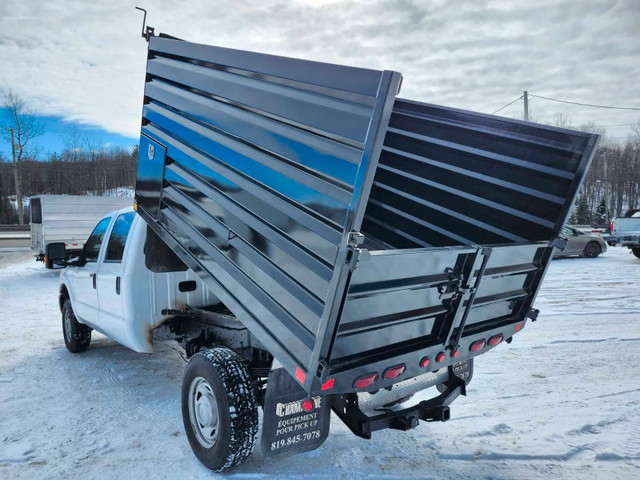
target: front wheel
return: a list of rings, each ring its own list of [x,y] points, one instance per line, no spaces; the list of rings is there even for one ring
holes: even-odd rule
[[[196,354],[191,358],[184,373],[181,398],[183,422],[188,440],[195,455],[201,463],[212,470],[219,472],[226,471],[243,463],[252,453],[255,445],[258,428],[258,406],[250,375],[240,357],[228,348],[216,347]]]
[[[633,247],[632,250],[633,255],[640,259],[640,247]]]
[[[602,250],[600,246],[597,242],[591,242],[586,245],[584,250],[583,252],[583,256],[587,258],[595,258],[599,256]]]
[[[73,353],[78,353],[86,350],[90,346],[91,338],[91,328],[78,322],[72,308],[70,300],[66,299],[63,305],[62,316],[62,321],[63,333],[65,344],[68,350]]]

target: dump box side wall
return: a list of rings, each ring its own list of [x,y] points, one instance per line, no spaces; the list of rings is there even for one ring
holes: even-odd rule
[[[363,231],[383,243],[396,248],[533,242],[553,239],[560,233],[594,150],[598,136],[510,119],[400,99],[396,99],[364,221]]]
[[[349,231],[359,228],[400,77],[398,73],[351,68],[201,45],[160,37],[150,38],[136,198],[141,215],[207,283],[214,292],[293,375],[299,369],[308,388],[313,380],[325,338],[330,340],[337,315],[336,305],[344,297],[346,260]]]

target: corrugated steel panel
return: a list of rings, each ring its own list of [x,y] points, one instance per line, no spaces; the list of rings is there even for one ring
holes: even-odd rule
[[[387,123],[400,82],[400,74],[305,61],[195,44],[162,37],[150,38],[138,181],[136,195],[142,216],[163,228],[163,236],[201,275],[212,289],[290,372],[297,367],[314,375],[326,339],[331,340],[346,279],[346,252],[349,232],[359,229]],[[153,183],[163,178],[161,193]]]
[[[551,240],[557,236],[564,224],[575,194],[589,162],[597,139],[595,135],[401,99],[396,99],[375,178],[362,230],[386,246],[397,248],[507,243]]]
[[[317,63],[195,44],[162,37],[150,37],[136,197],[141,215],[292,375],[301,368],[306,390],[319,392],[319,383],[330,375],[335,381],[334,392],[351,391],[354,377],[384,367],[387,361],[407,363],[407,372],[415,375],[422,349],[449,350],[489,331],[523,320],[535,297],[553,252],[550,242],[558,236],[597,143],[597,136],[395,98],[400,82],[400,74]],[[362,256],[355,245],[348,246],[352,231],[365,235]],[[451,275],[463,277],[455,296],[450,296]]]

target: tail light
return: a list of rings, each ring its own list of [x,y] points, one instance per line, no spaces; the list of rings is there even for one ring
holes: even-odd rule
[[[491,346],[495,346],[501,343],[503,339],[503,335],[501,334],[493,336],[489,339],[488,344]]]
[[[423,357],[420,362],[419,364],[421,368],[425,368],[429,365],[430,361],[428,357]]]
[[[323,391],[331,389],[334,387],[335,379],[331,378],[322,384],[321,389]]]
[[[403,364],[404,365],[399,365],[392,367],[389,368],[384,371],[383,376],[386,379],[391,379],[396,378],[403,374],[406,368],[407,367]]]
[[[356,380],[354,385],[356,389],[361,389],[366,388],[374,384],[378,377],[378,373],[373,373],[368,375],[361,377],[357,379]]]
[[[610,223],[610,233],[613,233],[614,223],[612,220]]]
[[[475,352],[482,350],[485,346],[486,345],[486,341],[487,340],[483,339],[472,343],[470,346],[470,351]]]
[[[517,332],[519,331],[523,328],[523,324],[521,323],[517,323],[519,324],[516,324],[514,328],[516,333]]]
[[[295,377],[299,382],[300,383],[304,385],[306,378],[306,376],[304,372],[298,367],[296,367],[295,373]]]
[[[436,358],[436,362],[439,363],[443,361],[444,361],[445,357],[446,357],[444,353],[445,352],[441,352],[437,354]]]
[[[452,350],[451,357],[453,358],[457,358],[459,355],[459,350],[457,347],[453,352]]]

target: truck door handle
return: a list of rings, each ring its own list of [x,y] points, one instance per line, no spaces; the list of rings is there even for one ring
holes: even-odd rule
[[[116,294],[119,295],[121,295],[120,294],[121,277],[117,275],[116,279]]]
[[[92,284],[94,289],[96,289],[96,279],[97,275],[96,273],[92,273],[91,272],[90,277],[92,277]]]

